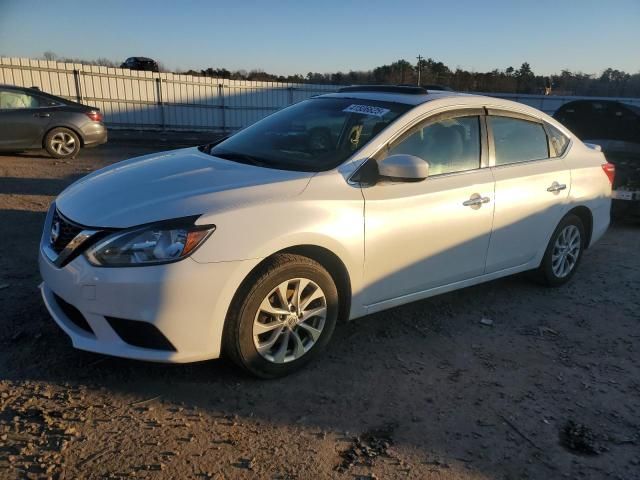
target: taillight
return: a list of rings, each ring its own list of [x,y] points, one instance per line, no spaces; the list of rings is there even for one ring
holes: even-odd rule
[[[611,184],[613,185],[614,180],[615,176],[615,165],[611,163],[606,163],[601,165],[604,172],[607,176]]]
[[[103,121],[103,115],[98,111],[88,111],[90,112],[86,112],[86,114],[92,121],[101,122]]]

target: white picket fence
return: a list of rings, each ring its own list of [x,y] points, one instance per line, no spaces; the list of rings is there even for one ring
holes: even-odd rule
[[[0,84],[23,86],[37,86],[43,91],[100,108],[105,116],[105,121],[110,128],[167,129],[233,131],[251,124],[269,114],[286,106],[313,96],[338,90],[338,85],[303,84],[233,80],[168,73],[141,72],[125,69],[22,58],[12,58],[0,57]],[[530,105],[551,114],[562,104],[582,97],[507,94],[489,94],[493,96],[510,99]],[[640,105],[640,99],[616,99],[627,103]]]
[[[168,73],[158,73],[21,58],[0,58],[0,84],[23,86],[37,86],[43,91],[69,99],[97,107],[104,113],[106,123],[111,127],[158,129],[215,130],[232,131],[250,124],[277,110],[315,95],[335,91],[338,87],[334,85],[319,85],[233,80]]]

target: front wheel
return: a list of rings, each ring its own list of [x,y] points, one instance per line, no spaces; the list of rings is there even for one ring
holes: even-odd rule
[[[539,276],[543,283],[549,286],[554,287],[562,285],[568,282],[575,272],[581,259],[586,242],[584,226],[580,218],[572,214],[568,214],[559,224],[552,235],[538,271]]]
[[[52,157],[60,159],[73,158],[79,153],[81,147],[81,143],[76,133],[69,129],[61,127],[55,128],[48,133],[45,139],[45,147],[47,151]]]
[[[226,320],[223,342],[225,353],[237,364],[258,377],[273,378],[286,375],[300,368],[319,354],[330,340],[337,320],[339,297],[333,278],[320,264],[306,257],[289,254],[278,254],[269,260],[251,275],[237,294]]]

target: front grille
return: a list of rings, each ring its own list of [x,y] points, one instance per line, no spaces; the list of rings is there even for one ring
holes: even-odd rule
[[[84,331],[93,335],[95,335],[92,329],[87,321],[81,312],[77,308],[65,301],[60,297],[54,293],[53,295],[56,302],[60,308],[70,321],[79,328]]]
[[[52,231],[56,223],[59,225],[58,236],[55,242],[50,243],[53,249],[57,254],[60,254],[71,240],[77,236],[83,229],[82,227],[75,224],[64,218],[56,209],[53,216],[51,225]]]
[[[143,348],[168,351],[177,351],[173,345],[158,328],[151,324],[146,322],[112,317],[105,317],[109,324],[113,329],[121,338],[125,342],[130,345]]]

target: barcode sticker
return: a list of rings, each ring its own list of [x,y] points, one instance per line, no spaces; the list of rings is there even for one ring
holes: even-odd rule
[[[391,110],[379,107],[364,105],[353,104],[343,110],[343,112],[362,114],[367,115],[379,117],[383,116]]]

